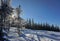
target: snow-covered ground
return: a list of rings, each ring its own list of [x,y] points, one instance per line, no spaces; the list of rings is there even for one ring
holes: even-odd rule
[[[25,29],[20,31],[23,32],[19,35],[18,36],[17,29],[18,28],[13,28],[13,26],[10,30],[10,32],[8,34],[8,39],[11,41],[60,41],[60,32],[57,32],[47,31],[43,30],[45,31],[41,30],[35,30]]]

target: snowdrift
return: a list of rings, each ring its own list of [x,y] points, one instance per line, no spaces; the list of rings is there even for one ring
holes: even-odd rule
[[[21,34],[19,35],[18,36],[17,29],[18,28],[12,28],[14,27],[10,28],[10,32],[8,34],[8,39],[11,41],[60,41],[60,32],[55,32],[42,30],[33,30],[27,29],[21,30]]]

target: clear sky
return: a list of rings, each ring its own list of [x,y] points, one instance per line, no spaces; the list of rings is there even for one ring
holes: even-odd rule
[[[15,7],[17,7],[20,3],[21,7],[22,11],[23,10],[21,14],[23,16],[21,17],[25,19],[32,18],[36,21],[34,22],[38,22],[42,23],[40,22],[45,23],[46,22],[50,24],[55,24],[60,25],[60,0],[12,0],[12,5]]]

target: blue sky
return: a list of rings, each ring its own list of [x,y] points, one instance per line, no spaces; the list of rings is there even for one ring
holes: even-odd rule
[[[21,16],[21,17],[25,19],[32,18],[36,21],[34,22],[46,23],[47,21],[47,23],[56,25],[56,24],[60,26],[60,0],[13,0],[12,3],[13,7],[17,7],[20,3],[22,11]]]

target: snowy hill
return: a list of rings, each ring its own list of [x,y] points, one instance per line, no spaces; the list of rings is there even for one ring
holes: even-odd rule
[[[10,30],[10,32],[8,34],[8,39],[11,41],[60,41],[60,32],[55,32],[49,31],[37,30],[31,30],[29,29],[21,30],[22,34],[21,32],[20,37],[17,33],[17,28],[13,28],[13,26]]]

